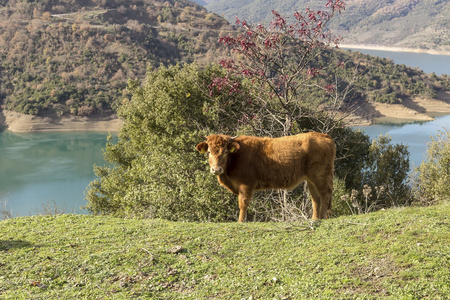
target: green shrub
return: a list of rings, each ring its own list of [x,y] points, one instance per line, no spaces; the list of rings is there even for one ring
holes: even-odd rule
[[[399,144],[391,145],[391,137],[387,135],[385,136],[380,135],[377,139],[373,140],[369,150],[369,154],[364,171],[363,189],[367,184],[374,193],[377,189],[381,189],[381,195],[373,194],[373,198],[377,198],[378,206],[385,207],[389,207],[402,206],[408,204],[410,197],[409,192],[410,190],[407,184],[408,174],[410,168],[409,159],[409,153],[406,145]]]
[[[338,156],[335,166],[336,171],[335,186],[333,209],[333,215],[369,213],[383,208],[394,207],[409,205],[412,199],[410,188],[408,184],[409,160],[409,153],[406,145],[398,144],[391,144],[391,139],[388,135],[379,137],[370,143],[367,136],[359,132],[359,141],[355,140],[353,144],[347,144],[347,147],[355,146],[340,159]],[[358,130],[348,137],[357,137]]]
[[[431,136],[431,141],[428,145],[427,150],[426,157],[419,167],[416,168],[414,174],[414,185],[413,185],[417,201],[421,204],[430,204],[439,201],[450,201],[450,130],[446,129],[438,132],[435,138]]]
[[[95,214],[110,214],[123,217],[135,216],[139,217],[162,218],[173,220],[210,221],[223,221],[235,219],[237,210],[237,202],[234,196],[218,185],[216,178],[209,174],[206,159],[198,154],[194,147],[200,140],[200,128],[210,128],[213,121],[210,113],[205,114],[204,108],[210,100],[200,85],[211,78],[211,72],[218,72],[218,67],[211,67],[201,70],[195,65],[163,67],[154,72],[149,71],[146,84],[142,86],[137,82],[130,81],[129,87],[133,95],[132,100],[121,108],[120,114],[125,122],[117,144],[107,144],[105,159],[113,166],[96,167],[95,172],[99,179],[91,183],[87,195],[88,204],[87,209]]]

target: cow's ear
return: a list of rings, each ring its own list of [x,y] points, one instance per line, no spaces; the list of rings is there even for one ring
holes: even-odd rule
[[[229,142],[228,149],[230,153],[234,153],[238,151],[240,149],[240,145],[236,142],[231,142],[230,144]]]
[[[196,148],[200,153],[204,154],[208,149],[208,144],[206,142],[203,142],[199,143],[196,147]]]

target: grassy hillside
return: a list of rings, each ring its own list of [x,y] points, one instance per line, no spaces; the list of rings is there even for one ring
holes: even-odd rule
[[[344,37],[344,43],[351,44],[375,44],[379,45],[450,51],[450,34],[448,30],[450,26],[450,2],[443,0],[415,0],[411,1],[397,0],[368,1],[364,0],[346,0],[346,10],[334,19],[331,26],[336,33]],[[210,10],[225,16],[230,22],[234,22],[236,16],[254,23],[271,21],[271,10],[275,9],[287,16],[292,16],[294,11],[298,10],[302,11],[308,6],[315,9],[323,8],[327,1],[297,0],[278,1],[262,0],[209,0],[205,6]]]
[[[306,226],[292,224],[250,223],[245,224],[229,223],[212,224],[196,223],[178,223],[159,220],[133,220],[77,215],[39,216],[12,219],[0,222],[0,298],[7,299],[248,299],[448,299],[450,295],[450,204],[424,208],[392,209],[366,215],[350,216],[324,221],[311,230]]]

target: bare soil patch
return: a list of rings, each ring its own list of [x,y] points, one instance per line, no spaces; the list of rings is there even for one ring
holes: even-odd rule
[[[434,99],[418,96],[406,99],[400,104],[389,104],[373,102],[368,102],[363,104],[350,119],[350,123],[353,125],[369,125],[375,123],[404,123],[420,121],[431,121],[436,117],[450,114],[450,91],[437,93],[436,99]]]
[[[5,110],[0,112],[0,126],[14,132],[27,132],[74,131],[102,131],[119,132],[122,126],[122,120],[118,118],[115,114],[105,116],[101,115],[85,116],[68,116],[58,117],[57,115],[37,116],[27,115]]]

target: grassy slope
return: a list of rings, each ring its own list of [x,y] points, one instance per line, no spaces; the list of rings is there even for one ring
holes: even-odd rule
[[[450,204],[425,208],[393,209],[365,215],[343,217],[322,222],[315,230],[283,224],[253,223],[244,224],[230,223],[212,224],[180,223],[157,220],[130,220],[107,217],[72,215],[24,217],[0,222],[0,299],[126,299],[136,298],[149,299],[250,299],[303,299],[308,298],[327,299],[378,298],[403,299],[447,299],[450,295],[450,256]],[[176,246],[181,246],[180,252],[176,253]]]

